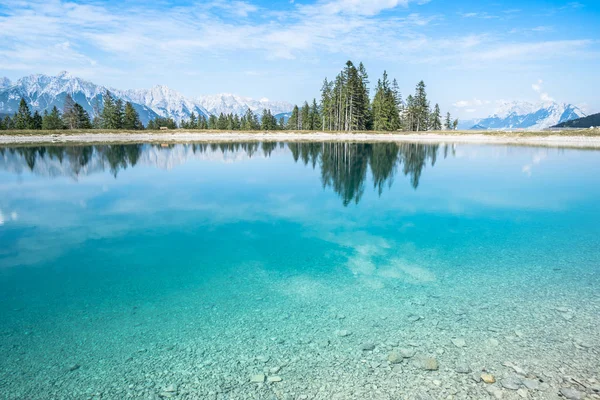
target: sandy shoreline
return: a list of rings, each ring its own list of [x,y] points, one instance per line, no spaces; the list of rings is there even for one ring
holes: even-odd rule
[[[354,134],[342,133],[258,133],[236,132],[210,133],[186,132],[174,133],[89,133],[42,135],[0,135],[0,145],[31,144],[91,144],[114,143],[174,143],[199,142],[265,141],[321,141],[402,142],[447,143],[511,144],[516,145],[528,145],[558,147],[600,148],[600,136],[560,136],[556,135],[542,136],[527,136],[468,134],[459,134],[453,135],[429,133],[411,134],[372,134],[358,133]]]

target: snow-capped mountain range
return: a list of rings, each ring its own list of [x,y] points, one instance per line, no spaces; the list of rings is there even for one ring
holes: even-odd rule
[[[459,122],[459,129],[483,129],[506,130],[515,129],[538,130],[545,129],[563,122],[579,118],[587,115],[576,106],[566,103],[558,103],[553,101],[537,103],[514,101],[502,103],[493,114],[486,118],[480,119],[464,120]]]
[[[238,96],[233,94],[224,93],[223,94],[203,96],[196,99],[201,106],[210,113],[217,115],[222,112],[226,114],[233,113],[241,116],[250,108],[253,112],[258,113],[265,109],[270,109],[272,114],[275,115],[289,112],[293,109],[293,105],[287,102],[278,101],[271,101],[265,98],[257,100],[251,98]]]
[[[286,102],[273,102],[266,99],[256,100],[229,94],[222,94],[187,98],[180,93],[163,85],[157,85],[150,89],[122,90],[104,87],[71,75],[67,72],[62,72],[55,76],[51,76],[39,74],[27,76],[13,82],[6,78],[0,78],[0,113],[12,114],[17,110],[21,97],[25,99],[32,109],[40,111],[48,110],[55,106],[62,110],[66,95],[69,94],[93,116],[96,102],[102,103],[102,98],[107,89],[116,97],[131,102],[138,112],[143,123],[160,116],[173,118],[178,123],[190,116],[192,112],[198,115],[202,114],[206,116],[233,113],[241,116],[250,108],[254,113],[261,114],[263,109],[271,109],[272,114],[277,114],[292,111],[293,105]]]

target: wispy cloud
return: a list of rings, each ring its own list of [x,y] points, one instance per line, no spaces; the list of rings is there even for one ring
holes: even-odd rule
[[[550,97],[548,93],[542,90],[543,80],[541,79],[540,78],[537,82],[531,85],[533,90],[537,93],[539,94],[540,98],[541,101],[546,102],[553,101],[555,100],[551,97]]]
[[[496,15],[492,15],[486,12],[460,12],[458,13],[461,17],[466,18],[470,18],[491,19],[495,19],[500,18],[500,17]]]
[[[185,2],[175,5],[170,2],[105,2],[54,0],[4,0],[0,5],[0,68],[15,79],[22,73],[54,73],[65,70],[106,85],[129,85],[133,75],[136,84],[151,85],[164,76],[169,75],[168,84],[188,85],[191,76],[195,77],[191,94],[225,79],[232,85],[218,90],[232,90],[241,84],[264,86],[269,78],[278,79],[279,86],[268,93],[252,93],[257,96],[276,96],[287,73],[290,81],[300,73],[308,80],[317,74],[319,80],[331,74],[331,64],[340,65],[348,59],[365,61],[370,71],[396,68],[395,75],[404,74],[417,81],[425,67],[442,71],[450,77],[457,71],[479,70],[495,76],[516,71],[537,71],[569,58],[594,61],[600,58],[600,41],[583,29],[565,34],[556,19],[529,20],[528,11],[500,5],[461,10],[456,4],[418,0],[308,0],[280,3],[271,8],[255,0]],[[561,5],[578,14],[579,3]],[[520,91],[526,89],[530,76],[517,84]],[[518,19],[519,24],[507,25],[509,19]],[[321,82],[310,81],[311,87],[317,87]],[[206,83],[206,76],[212,76],[213,83]],[[464,106],[463,110],[477,108],[481,106]],[[299,89],[290,87],[288,92],[296,93]],[[445,105],[450,106],[454,100],[448,98]],[[248,71],[257,79],[247,79]],[[462,82],[461,87],[468,87],[470,82]],[[318,74],[312,66],[322,69]]]

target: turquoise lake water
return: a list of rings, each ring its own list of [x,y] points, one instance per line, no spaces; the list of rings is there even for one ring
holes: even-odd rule
[[[457,144],[267,143],[0,148],[0,399],[413,399],[531,399],[598,398],[600,389],[600,152],[587,150]],[[493,375],[494,384],[481,381],[482,374]]]

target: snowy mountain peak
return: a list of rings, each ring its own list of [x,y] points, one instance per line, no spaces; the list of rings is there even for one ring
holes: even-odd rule
[[[271,101],[267,98],[263,98],[256,100],[248,97],[244,97],[227,93],[197,97],[196,101],[206,109],[209,113],[217,115],[221,113],[228,114],[233,113],[241,116],[249,109],[255,113],[261,113],[263,109],[270,109],[273,115],[289,112],[293,109],[293,105],[287,102],[283,102]]]
[[[516,129],[541,130],[569,120],[576,119],[585,116],[582,110],[572,104],[549,101],[539,103],[535,103],[518,101],[502,102],[492,115],[484,119],[464,121],[458,126],[462,129]]]
[[[5,77],[0,77],[0,89],[3,89],[8,87],[12,85],[12,83],[10,79]]]
[[[149,89],[124,90],[110,89],[112,95],[125,101],[131,102],[139,113],[141,118],[144,123],[157,116],[173,118],[178,124],[184,119],[188,119],[193,112],[196,116],[202,114],[206,116],[232,113],[242,116],[249,108],[256,113],[260,113],[264,108],[269,108],[274,115],[291,111],[293,107],[289,102],[272,102],[265,98],[257,100],[232,94],[223,94],[193,98],[189,98],[165,85],[157,85]],[[91,114],[96,101],[102,98],[107,88],[74,76],[65,70],[54,76],[39,74],[27,76],[20,79],[14,84],[6,78],[0,78],[0,112],[13,113],[18,107],[18,103],[22,96],[34,110],[42,111],[56,106],[62,110],[65,96],[69,94]]]

